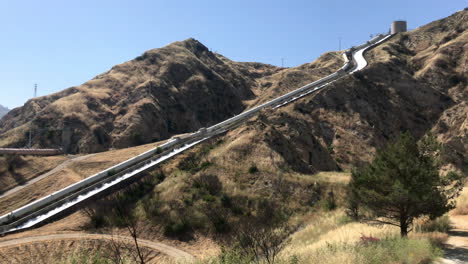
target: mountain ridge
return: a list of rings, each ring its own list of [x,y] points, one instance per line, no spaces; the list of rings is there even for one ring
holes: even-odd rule
[[[231,140],[245,136],[243,151],[256,146],[281,154],[283,165],[304,172],[308,171],[344,169],[371,159],[377,149],[403,131],[410,130],[417,138],[429,132],[435,133],[441,142],[449,144],[446,162],[465,169],[467,162],[463,157],[468,147],[466,136],[466,80],[463,74],[463,66],[466,61],[467,11],[460,11],[448,17],[428,24],[406,33],[401,33],[366,53],[369,64],[365,69],[334,83],[324,90],[275,111],[266,110],[248,122],[254,126],[248,129],[244,126],[226,136]],[[258,63],[234,62],[219,54],[214,53],[194,38],[147,51],[133,60],[115,66],[82,85],[47,96],[31,100],[23,107],[12,110],[0,123],[0,146],[11,146],[25,142],[25,134],[29,125],[38,130],[47,127],[46,131],[35,134],[35,145],[60,146],[61,129],[68,125],[73,131],[71,152],[95,152],[124,147],[165,139],[175,134],[190,132],[223,120],[248,108],[266,101],[336,71],[344,63],[339,52],[328,52],[313,62],[291,68],[284,68]],[[244,155],[240,164],[258,157]],[[250,131],[246,136],[239,131]]]
[[[5,115],[10,111],[7,107],[4,107],[4,106],[0,104],[0,118],[1,118]]]

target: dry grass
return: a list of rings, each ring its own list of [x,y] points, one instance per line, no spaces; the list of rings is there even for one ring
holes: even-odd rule
[[[37,243],[14,246],[0,249],[0,263],[7,263],[16,264],[25,263],[52,264],[74,264],[78,263],[82,264],[113,263],[110,259],[113,253],[110,246],[110,242],[105,240],[61,240],[59,241],[41,242]],[[148,263],[159,263],[159,260],[166,258],[158,252],[142,247],[143,253]],[[136,263],[132,257],[126,254],[125,250],[121,250],[126,264]]]
[[[417,233],[414,233],[414,232],[409,235],[410,238],[415,239],[423,240],[426,239],[431,242],[431,244],[441,247],[445,244],[449,237],[450,236],[446,233],[438,232]]]
[[[25,136],[29,130],[30,123],[29,122],[22,125],[9,130],[3,134],[2,133],[2,137],[0,137],[0,146],[4,147],[7,146],[11,146],[16,143],[21,141],[24,140]]]
[[[468,183],[463,189],[459,197],[457,198],[456,203],[456,208],[451,211],[450,214],[453,215],[468,215]]]
[[[424,263],[429,260],[440,254],[440,250],[435,249],[433,245],[440,245],[445,242],[447,238],[446,234],[436,232],[420,234],[411,234],[408,240],[399,238],[399,228],[392,226],[372,226],[361,223],[343,221],[346,219],[343,211],[335,211],[337,212],[327,213],[322,217],[311,220],[308,225],[298,231],[291,236],[291,242],[281,254],[283,260],[297,258],[300,263],[382,263]],[[361,240],[362,236],[377,238],[381,240],[378,242],[372,242],[369,244],[363,244]]]
[[[292,235],[290,244],[283,252],[284,256],[288,257],[296,255],[299,256],[305,256],[315,250],[325,247],[329,244],[340,243],[355,243],[359,241],[361,236],[383,237],[398,234],[399,230],[395,227],[385,226],[381,227],[375,226],[370,226],[366,224],[353,222],[354,223],[345,223],[346,216],[343,211],[336,211],[314,220],[305,227]]]
[[[161,143],[159,142],[136,147],[99,153],[86,159],[71,163],[67,166],[51,175],[4,198],[0,199],[0,215],[20,207],[28,203],[47,195],[59,190],[69,185],[92,175],[104,169],[117,164],[134,156],[150,149]],[[57,158],[51,157],[32,159],[41,164],[51,163],[48,167],[53,168],[52,160]],[[34,169],[27,167],[23,171],[34,171]],[[56,164],[61,162],[56,160]]]
[[[4,192],[17,186],[23,184],[28,181],[40,175],[49,171],[68,159],[68,157],[64,156],[37,157],[33,156],[27,156],[21,157],[21,161],[18,165],[12,172],[7,169],[8,165],[5,157],[0,157],[0,193]]]

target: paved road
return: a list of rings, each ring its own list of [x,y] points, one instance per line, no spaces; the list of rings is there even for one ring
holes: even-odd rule
[[[74,162],[80,161],[92,156],[96,154],[88,154],[90,155],[80,156],[76,157],[65,161],[53,169],[48,172],[34,178],[28,181],[24,184],[17,186],[7,191],[0,195],[0,199],[20,190],[41,180],[61,170],[69,165]]]
[[[133,243],[132,237],[114,235],[100,234],[81,233],[75,232],[77,233],[69,233],[53,234],[20,238],[12,239],[8,240],[0,241],[0,248],[12,246],[17,246],[23,244],[51,241],[52,240],[79,240],[84,239],[103,240],[101,239],[110,240],[117,240],[122,242],[126,242]],[[159,242],[149,241],[151,240],[137,239],[140,246],[152,249],[160,252],[177,260],[184,261],[189,261],[195,259],[192,255],[186,252],[168,245]]]

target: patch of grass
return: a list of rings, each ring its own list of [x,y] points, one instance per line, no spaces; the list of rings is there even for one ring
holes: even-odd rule
[[[434,246],[426,239],[408,239],[397,236],[392,236],[381,239],[376,239],[366,243],[351,243],[341,242],[329,243],[325,246],[306,253],[306,254],[297,256],[299,263],[324,263],[339,264],[343,263],[370,264],[395,263],[429,263],[438,257],[442,256],[442,250]]]
[[[468,214],[468,185],[465,185],[464,189],[462,191],[456,201],[456,208],[451,211],[450,213],[454,215],[464,215]]]
[[[428,232],[424,233],[411,233],[410,236],[411,239],[424,239],[428,240],[431,244],[439,248],[443,248],[444,245],[448,239],[448,235],[447,233],[435,232]]]

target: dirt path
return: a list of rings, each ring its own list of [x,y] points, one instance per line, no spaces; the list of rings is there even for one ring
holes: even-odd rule
[[[457,264],[468,263],[468,215],[460,215],[456,216],[449,216],[454,228],[449,232],[449,238],[446,244],[445,254],[443,259],[438,260],[436,263],[439,264]]]
[[[53,234],[37,236],[18,238],[8,240],[0,241],[0,248],[14,246],[39,242],[45,242],[55,240],[80,240],[84,239],[101,240],[103,239],[108,240],[117,240],[122,242],[126,242],[133,243],[132,237],[121,236],[115,235],[99,234],[79,233],[75,233],[67,233]],[[188,261],[195,259],[192,255],[186,252],[165,244],[148,240],[138,239],[138,242],[140,246],[152,249],[160,252],[175,259]]]
[[[53,169],[48,172],[34,178],[28,181],[24,184],[17,186],[7,191],[0,195],[0,199],[18,191],[35,183],[59,171],[66,167],[74,162],[83,160],[92,156],[96,154],[88,154],[90,155],[81,156],[70,159],[65,161]]]

